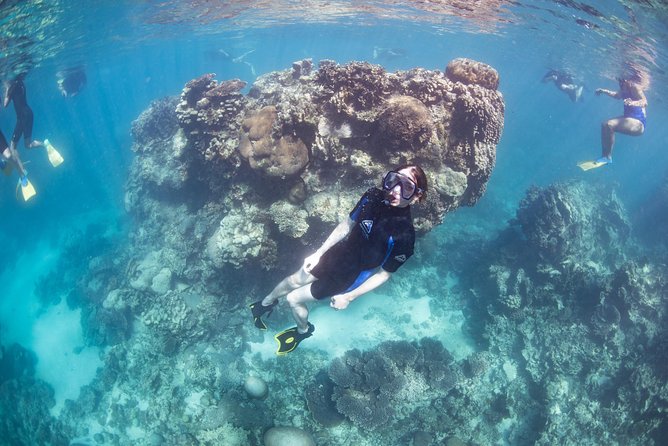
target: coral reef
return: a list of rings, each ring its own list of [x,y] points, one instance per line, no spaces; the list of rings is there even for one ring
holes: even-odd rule
[[[659,338],[667,319],[666,306],[660,302],[666,291],[666,266],[629,257],[631,240],[628,215],[614,194],[576,181],[529,190],[520,204],[514,224],[475,255],[480,261],[459,274],[470,291],[471,314],[486,350],[495,354],[488,357],[489,366],[504,371],[501,382],[510,381],[505,391],[506,410],[513,416],[499,430],[510,444],[598,443],[656,444],[667,425],[660,414],[668,405],[665,386],[658,384],[665,374],[666,350]],[[484,437],[469,435],[483,443],[498,441],[498,437]],[[532,400],[531,394],[543,396]]]
[[[266,432],[263,439],[264,443],[264,446],[315,446],[316,444],[311,435],[298,428],[292,427],[273,427]]]
[[[305,167],[309,160],[308,150],[305,144],[298,138],[292,135],[283,135],[276,141],[272,136],[272,130],[277,118],[277,112],[275,106],[265,106],[256,113],[249,116],[243,122],[243,131],[239,147],[239,151],[242,157],[247,160],[251,168],[259,170],[268,175],[283,178],[297,174]]]
[[[443,398],[459,382],[461,373],[460,368],[452,363],[453,359],[440,343],[424,337],[419,343],[402,341],[381,343],[376,349],[364,352],[357,350],[348,351],[344,356],[333,360],[329,368],[329,377],[333,383],[331,400],[335,403],[336,410],[362,429],[373,430],[383,425],[396,423],[408,417],[414,420],[421,417],[420,413],[429,409],[434,399]],[[310,407],[317,407],[317,401],[325,400],[318,392],[312,391],[307,394]],[[328,392],[328,387],[324,384],[320,388],[322,392]],[[324,410],[318,406],[317,411]]]
[[[160,226],[173,227],[183,225],[184,216],[172,213],[164,204],[188,207],[190,216],[206,227],[206,240],[189,240],[190,249],[223,270],[227,267],[275,268],[273,260],[303,249],[302,244],[319,237],[351,208],[365,188],[375,184],[385,171],[399,164],[417,162],[424,168],[434,185],[425,203],[414,210],[417,231],[424,233],[442,221],[445,214],[462,205],[473,205],[483,193],[495,162],[495,151],[503,125],[504,102],[500,93],[487,82],[471,82],[469,78],[487,79],[494,70],[483,64],[462,59],[468,78],[422,69],[389,73],[379,66],[360,61],[342,65],[324,59],[315,70],[310,60],[296,62],[291,69],[260,75],[245,96],[241,80],[216,81],[212,73],[187,82],[170,118],[165,100],[154,103],[133,125],[136,155],[126,193],[126,208],[139,218],[148,234]],[[335,211],[327,214],[321,204],[335,201]],[[153,140],[147,136],[158,126],[160,131]],[[289,212],[298,218],[293,222],[283,216]]]
[[[349,212],[361,195],[389,169],[403,163],[419,163],[428,173],[431,188],[427,201],[413,210],[417,229],[424,235],[460,205],[473,205],[482,196],[495,162],[495,152],[503,124],[504,103],[500,92],[478,84],[454,80],[439,71],[420,69],[389,73],[379,66],[357,61],[343,65],[323,60],[316,67],[306,59],[285,70],[261,75],[247,91],[241,80],[216,81],[213,73],[188,81],[179,97],[155,101],[132,124],[134,157],[126,185],[125,206],[135,225],[117,241],[107,228],[90,228],[67,243],[68,260],[39,282],[37,293],[44,307],[57,303],[53,295],[64,295],[70,308],[80,308],[85,344],[101,347],[103,366],[75,401],[67,400],[57,418],[48,413],[54,399],[47,385],[29,376],[6,372],[0,385],[1,406],[18,408],[2,422],[2,435],[20,444],[197,444],[260,445],[264,441],[278,444],[339,444],[323,425],[345,430],[348,444],[376,444],[412,441],[416,444],[467,433],[454,428],[465,418],[443,414],[453,409],[448,400],[460,391],[468,396],[476,381],[492,367],[487,360],[456,364],[440,343],[426,339],[419,342],[389,342],[367,352],[351,351],[331,365],[323,352],[311,352],[295,374],[294,364],[250,356],[250,343],[263,339],[248,322],[247,297],[262,294],[278,276],[291,269]],[[258,391],[248,394],[248,376],[264,382],[271,392]],[[384,422],[395,424],[389,432],[372,432]],[[473,72],[492,68],[474,64]]]
[[[610,252],[617,253],[623,249],[630,232],[630,225],[621,204],[613,193],[601,201],[592,202],[591,196],[597,195],[591,186],[584,183],[571,183],[554,185],[543,189],[531,188],[520,204],[517,216],[523,232],[536,252],[547,261],[557,263],[570,259],[585,259],[602,260],[601,256]],[[600,250],[600,246],[605,246],[610,249]]]
[[[492,90],[497,90],[499,83],[499,75],[493,68],[485,64],[465,58],[458,58],[448,63],[446,70],[446,76],[452,80],[457,82],[461,82],[467,84],[476,84]]]

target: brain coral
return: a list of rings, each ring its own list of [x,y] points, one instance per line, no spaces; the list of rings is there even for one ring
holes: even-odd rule
[[[495,91],[498,87],[499,81],[499,76],[497,71],[489,65],[479,62],[464,58],[458,58],[448,63],[446,70],[446,76],[450,79],[456,82],[461,82],[467,84],[476,84]]]
[[[394,150],[401,149],[408,149],[414,151],[424,148],[431,137],[434,129],[434,124],[428,109],[420,100],[409,96],[396,96],[388,100],[384,110],[380,114],[377,120],[378,124],[377,135],[380,147]]]

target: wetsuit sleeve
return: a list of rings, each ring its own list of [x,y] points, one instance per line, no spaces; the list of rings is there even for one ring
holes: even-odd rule
[[[388,247],[388,252],[387,257],[382,266],[383,269],[391,273],[396,272],[398,268],[402,266],[413,254],[414,250],[414,242],[415,238],[413,230],[407,231],[390,240],[391,246]]]

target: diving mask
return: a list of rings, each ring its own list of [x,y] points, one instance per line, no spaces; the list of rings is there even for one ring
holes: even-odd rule
[[[389,171],[386,175],[383,181],[383,190],[390,191],[400,184],[402,199],[409,200],[417,193],[423,192],[422,191],[411,178],[401,173],[394,171]]]

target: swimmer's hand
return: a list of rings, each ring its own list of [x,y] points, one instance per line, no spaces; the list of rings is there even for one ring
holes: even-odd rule
[[[312,270],[319,262],[322,254],[320,252],[316,251],[315,253],[307,257],[304,261],[303,268],[307,273],[311,273]]]
[[[604,89],[601,88],[597,88],[595,91],[595,93],[597,96],[603,93],[604,93]]]
[[[351,301],[343,295],[337,295],[330,298],[330,306],[335,309],[340,310],[346,309]]]

